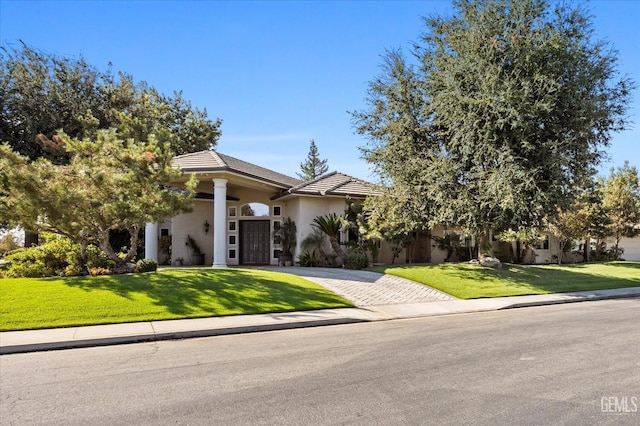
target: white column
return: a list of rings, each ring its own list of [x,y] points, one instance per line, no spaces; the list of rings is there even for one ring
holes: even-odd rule
[[[158,262],[158,230],[159,228],[158,223],[147,223],[145,226],[145,258],[154,260]]]
[[[213,267],[227,268],[226,257],[226,240],[227,236],[226,219],[226,189],[227,179],[213,179],[214,185],[214,208],[213,231]]]

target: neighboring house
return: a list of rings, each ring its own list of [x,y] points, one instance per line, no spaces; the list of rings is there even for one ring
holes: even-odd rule
[[[312,221],[317,216],[330,213],[343,214],[347,206],[346,199],[362,200],[376,191],[372,185],[359,179],[337,172],[329,173],[307,183],[282,174],[214,151],[203,151],[174,157],[173,165],[182,169],[183,175],[181,179],[170,184],[180,188],[193,173],[199,181],[193,212],[179,215],[158,224],[147,224],[145,236],[145,257],[157,260],[162,257],[158,250],[158,237],[171,234],[172,242],[171,260],[182,258],[185,265],[192,264],[196,258],[191,247],[187,245],[187,236],[192,237],[204,254],[205,264],[222,267],[229,265],[277,265],[280,247],[274,240],[273,231],[288,216],[297,224],[297,246],[294,254],[295,258],[301,254],[300,245],[304,238],[313,232]]]
[[[622,238],[619,244],[624,250],[622,258],[629,261],[640,261],[640,236],[633,238]]]
[[[294,251],[294,260],[301,254],[301,241],[314,230],[312,224],[315,217],[331,213],[343,214],[347,207],[347,198],[358,201],[377,194],[374,185],[339,172],[333,172],[307,182],[213,151],[202,151],[174,157],[172,164],[183,171],[182,178],[170,184],[176,187],[183,186],[193,173],[199,181],[193,212],[179,215],[160,223],[147,224],[145,231],[145,257],[163,261],[167,256],[158,245],[160,237],[171,236],[171,262],[176,265],[176,259],[184,259],[184,265],[196,264],[203,256],[195,256],[193,248],[187,244],[188,237],[192,238],[204,254],[204,264],[220,267],[242,265],[278,265],[278,253],[282,248],[273,237],[273,232],[285,218],[290,217],[297,226],[297,245]],[[402,250],[395,262],[430,263],[444,262],[447,253],[439,248],[431,236],[444,236],[451,231],[438,226],[429,232],[416,232],[412,246]],[[535,260],[530,255],[523,260],[527,263],[546,263],[552,261],[559,250],[559,243],[552,235],[535,248]],[[622,240],[620,246],[626,248],[623,257],[628,260],[640,261],[640,238]],[[379,246],[378,262],[392,263],[391,247],[383,241]],[[562,257],[564,262],[581,261],[569,254]],[[505,248],[498,241],[492,241],[494,250]],[[344,242],[350,238],[346,230],[341,237]],[[332,252],[327,242],[326,252]]]

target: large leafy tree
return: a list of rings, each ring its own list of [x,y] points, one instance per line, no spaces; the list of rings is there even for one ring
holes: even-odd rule
[[[314,140],[311,140],[308,154],[306,160],[300,164],[301,173],[296,173],[299,178],[305,181],[312,180],[324,174],[328,171],[327,159],[321,159],[316,145]]]
[[[196,109],[177,92],[170,96],[161,94],[153,87],[144,82],[135,83],[131,75],[99,70],[89,64],[82,58],[64,57],[40,51],[21,42],[16,46],[8,45],[0,46],[0,143],[6,142],[16,152],[32,161],[42,157],[61,165],[69,163],[71,154],[65,150],[46,151],[37,136],[41,134],[51,139],[60,129],[70,138],[93,138],[96,142],[96,131],[100,129],[116,129],[120,138],[126,140],[130,138],[142,144],[150,142],[151,134],[163,142],[168,156],[214,148],[220,135],[220,120],[209,120],[206,110]],[[34,229],[27,228],[26,246],[37,241],[37,235],[33,236]],[[0,226],[6,226],[7,218],[0,216]]]
[[[152,135],[144,142],[121,138],[115,130],[100,130],[91,138],[77,139],[60,132],[51,139],[41,134],[43,145],[68,157],[66,164],[58,164],[43,156],[34,161],[14,151],[6,144],[0,146],[0,216],[24,227],[39,232],[46,231],[65,236],[80,244],[82,261],[86,264],[86,249],[89,244],[97,244],[115,264],[116,272],[130,271],[137,251],[139,230],[148,222],[154,222],[190,209],[193,180],[187,185],[187,193],[161,186],[180,175],[180,171],[171,167],[172,156],[167,143]],[[111,246],[109,237],[112,230],[128,230],[130,237],[130,249],[122,256]]]
[[[165,140],[175,155],[213,148],[220,135],[220,120],[209,120],[206,111],[193,107],[177,91],[171,96],[164,95],[144,82],[135,83],[131,75],[99,70],[86,62],[83,58],[65,57],[42,52],[21,42],[16,46],[8,45],[0,46],[0,142],[6,142],[17,152],[33,160],[42,156],[54,158],[53,154],[44,151],[37,138],[37,134],[43,134],[50,138],[61,128],[70,138],[81,138],[92,135],[96,129],[116,128],[123,138],[133,137],[136,141],[145,142],[152,133]],[[57,162],[67,161],[63,153],[61,158],[56,158]]]
[[[370,143],[362,148],[364,159],[373,164],[385,183],[396,188],[389,195],[410,193],[427,204],[422,220],[432,226],[438,223],[460,227],[469,232],[541,227],[544,217],[551,217],[572,201],[574,188],[590,177],[610,142],[611,134],[628,126],[625,116],[632,80],[618,76],[616,52],[605,42],[594,40],[590,20],[583,11],[543,0],[455,0],[455,14],[450,18],[434,17],[426,18],[424,35],[415,45],[413,65],[400,51],[387,51],[380,76],[371,82],[368,93],[368,109],[351,113],[357,133],[369,137]]]

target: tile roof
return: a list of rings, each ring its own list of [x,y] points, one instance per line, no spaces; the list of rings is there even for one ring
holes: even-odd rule
[[[334,171],[307,182],[305,182],[293,187],[287,191],[287,195],[299,194],[318,195],[322,196],[327,195],[331,195],[364,197],[371,195],[375,195],[379,193],[372,184],[348,175]]]
[[[302,181],[277,172],[213,151],[201,151],[177,156],[172,159],[172,164],[174,167],[179,166],[184,172],[210,172],[229,171],[259,179],[264,181],[286,187],[298,186]]]

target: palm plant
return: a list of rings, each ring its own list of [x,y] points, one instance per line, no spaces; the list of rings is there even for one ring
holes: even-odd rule
[[[318,229],[328,236],[330,244],[338,259],[340,264],[344,264],[346,256],[340,245],[338,238],[344,219],[342,216],[337,216],[336,213],[332,213],[321,216],[317,216],[313,220],[312,226]]]
[[[317,228],[315,228],[313,232],[306,236],[301,243],[301,247],[303,252],[300,256],[299,261],[302,266],[326,266],[326,255],[323,248],[326,236],[324,232]]]
[[[293,250],[296,244],[296,235],[297,229],[294,221],[289,217],[282,222],[279,227],[274,230],[273,236],[282,246],[282,252],[280,256],[280,262],[291,261],[293,258]]]

